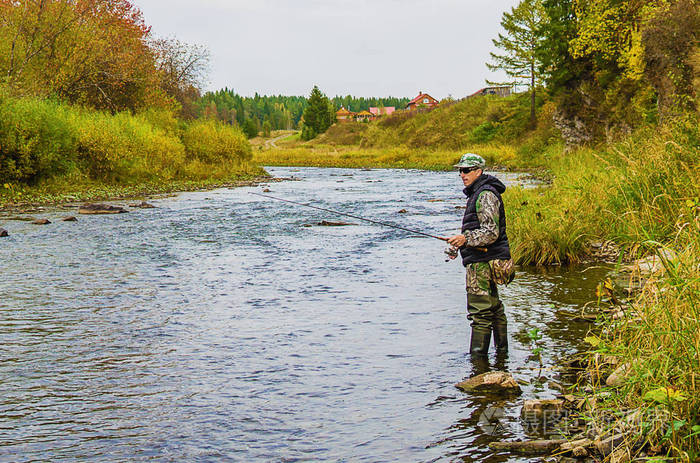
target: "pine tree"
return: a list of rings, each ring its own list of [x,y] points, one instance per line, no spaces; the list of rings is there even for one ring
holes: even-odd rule
[[[535,98],[536,86],[540,80],[539,75],[540,63],[538,57],[538,47],[541,40],[540,32],[545,14],[540,0],[522,0],[516,7],[512,8],[510,13],[504,12],[501,22],[505,35],[499,32],[498,38],[492,41],[495,47],[503,51],[503,54],[490,53],[494,62],[486,64],[491,71],[502,70],[510,77],[514,78],[513,83],[521,83],[525,82],[529,85],[531,101],[530,114],[531,123],[535,121]]]
[[[335,110],[333,105],[327,97],[321,92],[317,86],[314,86],[309,97],[308,103],[303,115],[304,123],[304,127],[308,127],[311,131],[307,130],[307,136],[313,133],[312,138],[318,134],[325,132],[335,120]]]

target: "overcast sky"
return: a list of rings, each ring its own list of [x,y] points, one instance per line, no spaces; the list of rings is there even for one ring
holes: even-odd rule
[[[382,96],[414,97],[420,90],[440,99],[450,95],[458,99],[485,86],[485,79],[498,80],[504,77],[488,71],[484,65],[493,49],[491,40],[499,33],[501,14],[517,4],[515,0],[188,0],[135,0],[154,34],[163,37],[175,36],[182,41],[204,45],[211,51],[211,59],[208,90],[228,87],[243,95],[264,94],[307,95],[315,84],[327,95]]]

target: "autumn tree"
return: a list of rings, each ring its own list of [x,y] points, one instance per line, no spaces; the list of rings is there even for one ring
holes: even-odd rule
[[[150,40],[149,45],[154,55],[159,76],[160,86],[165,93],[175,99],[180,106],[180,115],[186,119],[191,119],[197,116],[197,101],[200,97],[199,89],[203,87],[209,67],[210,53],[205,46],[184,43],[175,38]]]
[[[498,34],[498,38],[492,41],[495,47],[501,50],[503,54],[491,53],[492,62],[486,65],[492,71],[502,70],[514,80],[510,83],[517,84],[526,83],[530,90],[530,120],[534,124],[535,116],[536,86],[540,80],[539,70],[541,66],[537,52],[541,38],[540,31],[544,16],[541,0],[522,0],[519,4],[503,14],[501,22],[504,32]]]

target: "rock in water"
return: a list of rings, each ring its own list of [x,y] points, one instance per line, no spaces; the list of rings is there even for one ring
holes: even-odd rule
[[[129,204],[129,207],[140,208],[153,208],[157,207],[145,201],[141,201],[140,203]]]
[[[528,420],[541,419],[546,416],[547,418],[560,417],[563,413],[564,401],[559,399],[531,399],[529,400],[525,400],[521,411],[521,415],[523,418]]]
[[[74,222],[78,220],[77,219],[75,216],[69,216],[62,218],[62,221],[70,222]]]
[[[30,222],[33,224],[40,225],[44,225],[52,223],[47,219],[37,219]]]
[[[513,393],[517,394],[521,392],[520,386],[510,374],[503,372],[498,371],[494,372],[490,372],[478,375],[456,384],[455,386],[461,390],[469,392],[474,391],[485,392],[508,393]]]
[[[95,204],[91,203],[80,206],[79,211],[80,214],[113,214],[124,213],[129,212],[122,207],[104,204]]]
[[[5,237],[9,236],[9,235],[6,229],[0,228],[0,237]]]

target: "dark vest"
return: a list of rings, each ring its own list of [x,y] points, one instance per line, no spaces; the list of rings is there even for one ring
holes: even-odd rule
[[[467,197],[467,203],[462,225],[462,232],[469,230],[474,230],[480,228],[480,224],[478,218],[476,208],[477,201],[481,193],[487,190],[493,192],[498,198],[500,202],[499,215],[499,235],[496,241],[487,247],[483,248],[462,247],[460,249],[463,265],[466,266],[471,263],[480,262],[485,262],[498,259],[510,259],[511,257],[508,239],[506,232],[506,221],[504,205],[501,195],[497,188],[498,185],[504,191],[504,187],[496,178],[486,174],[482,174],[470,187],[464,189],[464,192]]]

